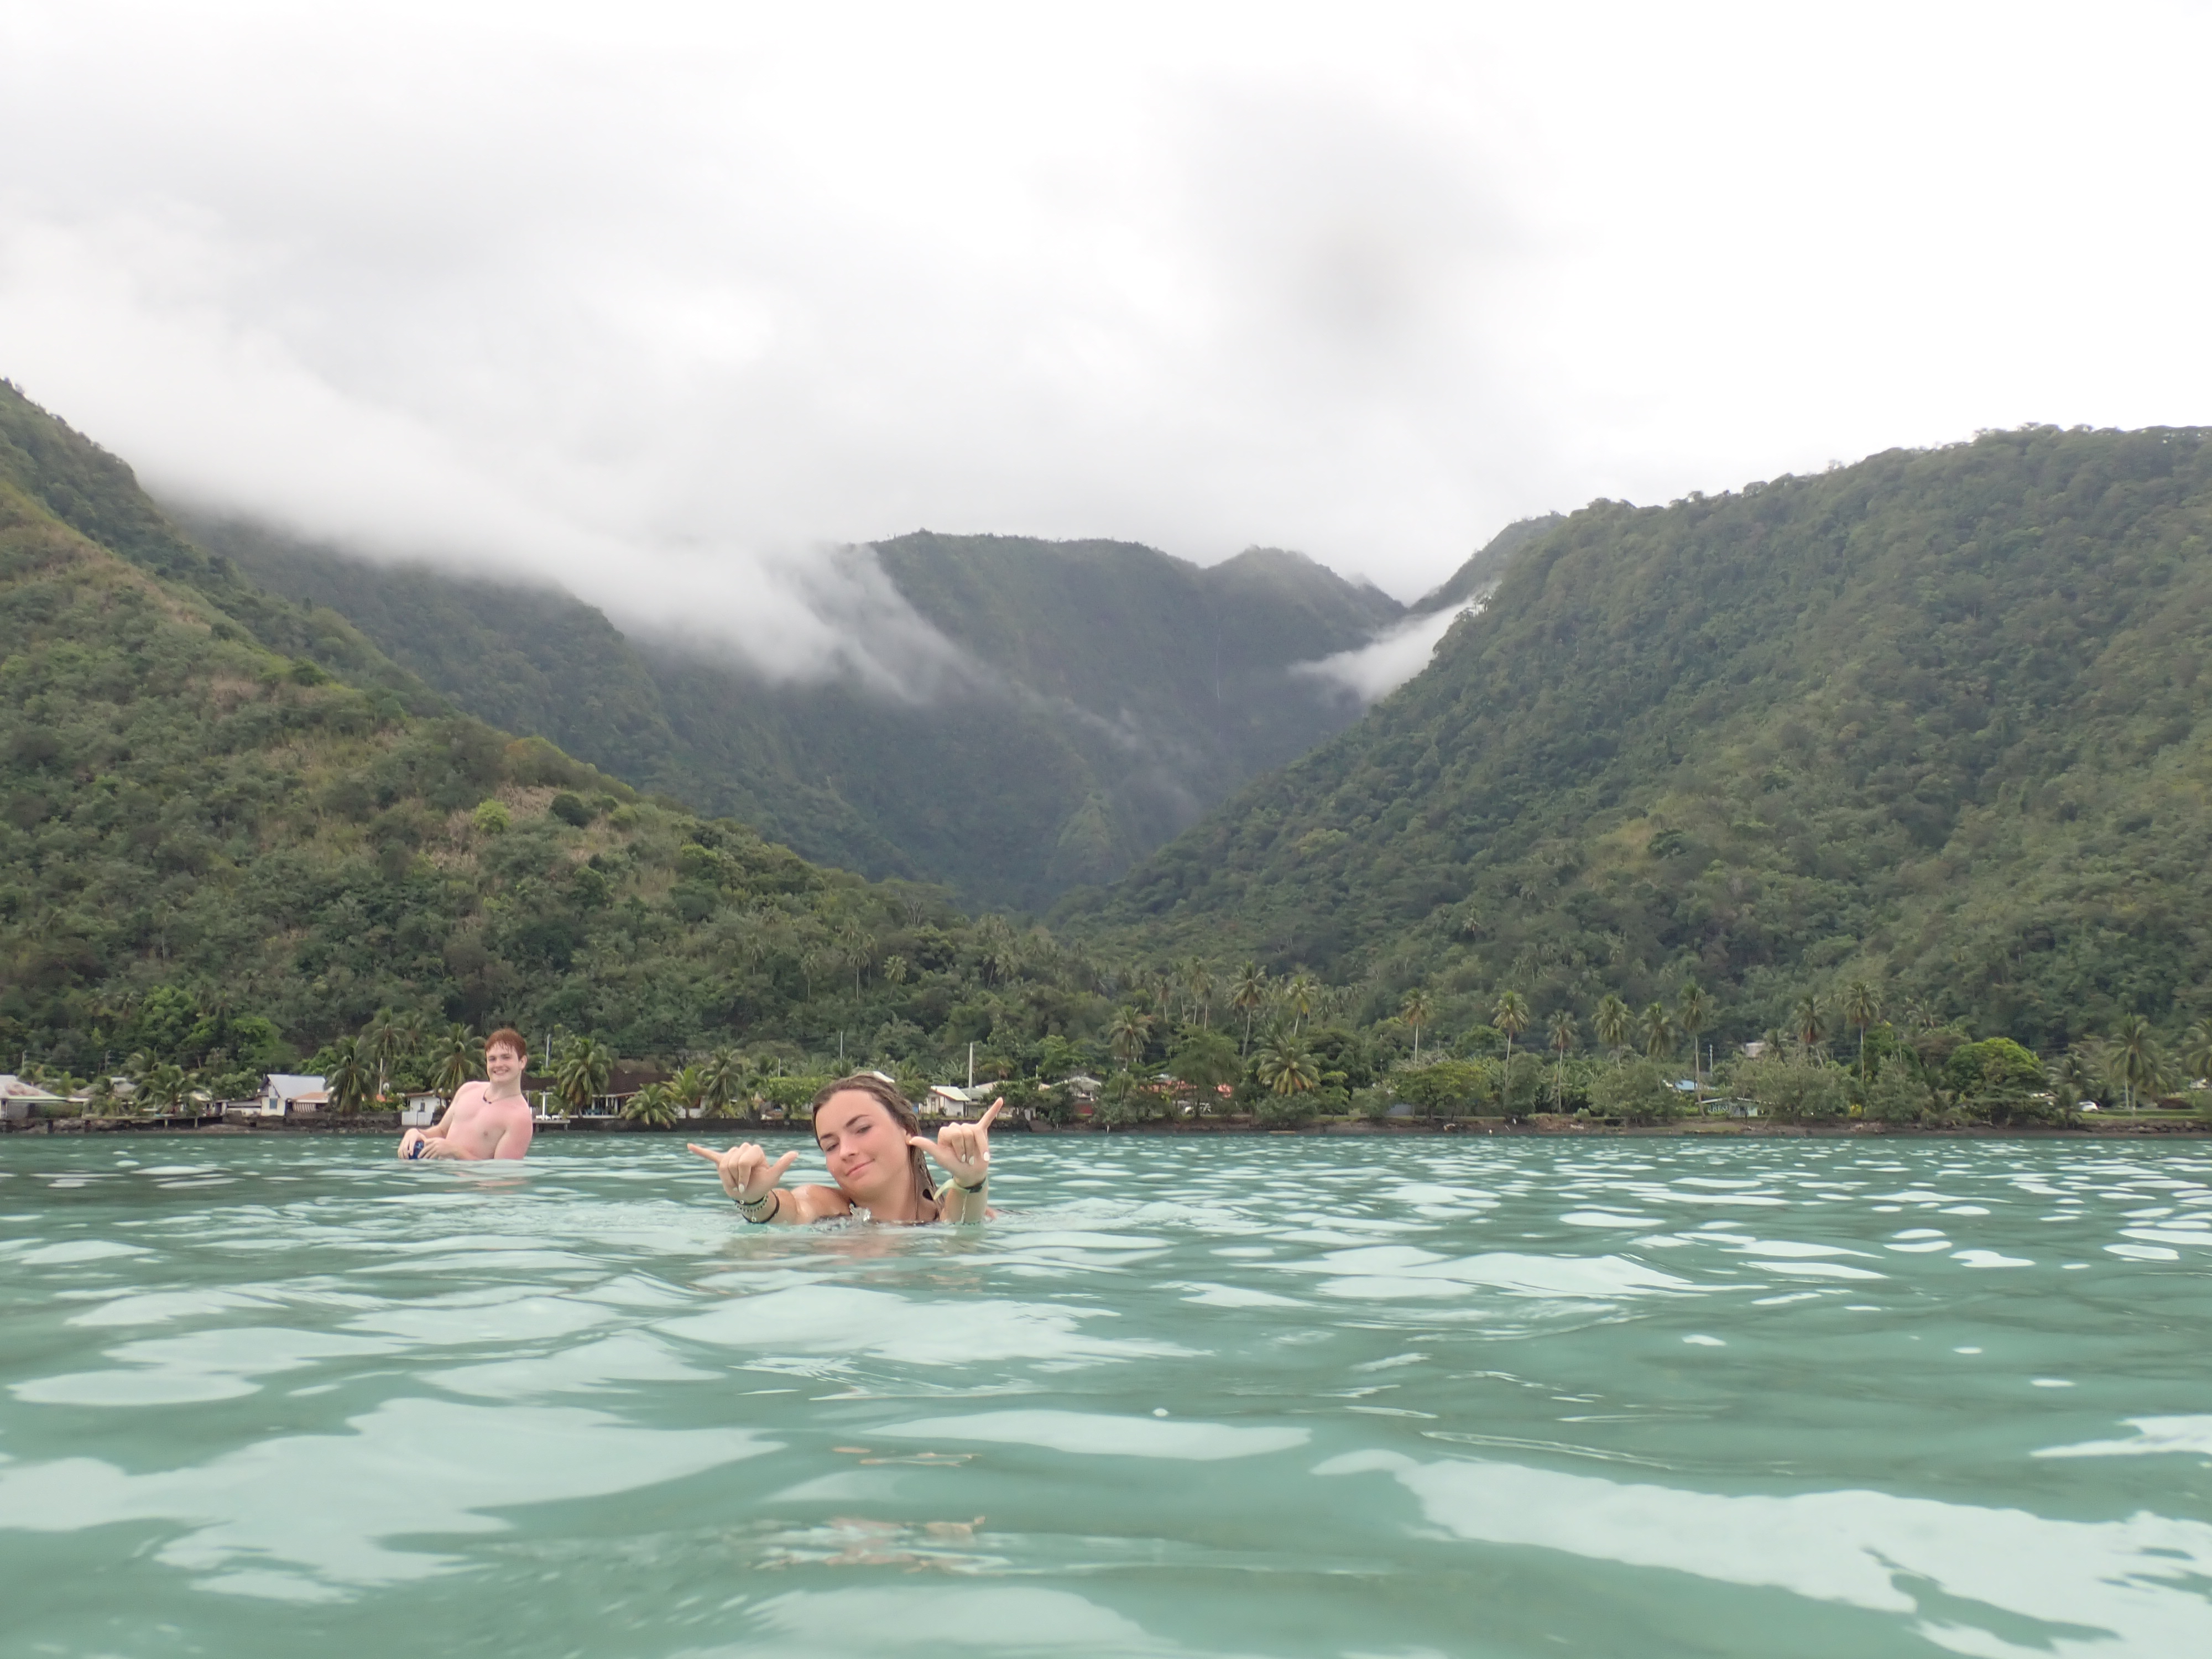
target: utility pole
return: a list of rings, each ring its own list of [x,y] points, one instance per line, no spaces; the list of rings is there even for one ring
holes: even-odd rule
[[[975,1044],[971,1041],[968,1046],[968,1087],[971,1089],[975,1086]]]

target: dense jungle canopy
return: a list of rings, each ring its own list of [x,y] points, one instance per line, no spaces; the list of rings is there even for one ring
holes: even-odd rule
[[[1255,783],[1130,875],[1076,925],[1089,933],[1292,964],[1376,987],[1379,1007],[1400,988],[1427,981],[1470,1018],[1500,984],[1520,988],[1536,1010],[1590,1005],[1609,990],[1638,1004],[1694,978],[1720,1000],[1735,1036],[1787,1024],[1795,999],[1863,978],[1907,1002],[2048,1050],[2136,1012],[2171,1027],[2202,1012],[2212,953],[2212,435],[2199,428],[2123,432],[2029,428],[1650,508],[1600,501],[1523,548],[1484,610],[1454,626],[1429,669],[1312,755]]]
[[[220,1071],[307,1054],[387,1006],[464,1022],[591,1031],[633,1056],[738,1040],[800,1056],[836,1049],[943,1062],[968,1041],[1102,1025],[1108,1006],[1085,963],[994,917],[970,924],[938,888],[866,879],[810,864],[732,819],[709,819],[638,793],[535,737],[517,738],[459,714],[332,614],[270,595],[189,542],[138,491],[128,469],[7,389],[0,390],[0,1045],[7,1057],[87,1074],[140,1048]],[[218,1041],[242,1018],[246,1038]],[[178,1020],[180,994],[198,1018]]]
[[[1052,920],[963,915],[947,889],[810,863],[751,823],[638,790],[546,740],[477,719],[329,606],[277,594],[178,527],[112,456],[0,387],[0,1044],[9,1060],[87,1075],[137,1048],[209,1078],[310,1056],[346,1033],[396,1018],[589,1033],[611,1053],[670,1060],[744,1044],[749,1066],[819,1071],[836,1058],[957,1077],[972,1042],[986,1077],[1115,1071],[1121,1111],[1152,1110],[1132,1089],[1153,1071],[1330,1109],[1589,1106],[1627,1119],[1673,1110],[1684,1042],[1789,1038],[1734,1083],[1779,1115],[1864,1109],[1908,1121],[1995,1121],[2114,1085],[2135,1096],[2212,1065],[2203,990],[2212,984],[2212,443],[2203,431],[2015,431],[1649,509],[1608,502],[1514,529],[1455,581],[1489,602],[1454,625],[1425,671],[1336,738],[1244,790],[1105,893],[1078,894]],[[1003,634],[1002,653],[1073,702],[1098,692],[1097,662],[1019,637],[1054,589],[973,572],[1020,549],[946,543],[901,579]],[[1342,620],[1341,592],[1269,555],[1215,579],[1304,599],[1322,634]],[[1101,592],[1133,567],[1100,544]]]

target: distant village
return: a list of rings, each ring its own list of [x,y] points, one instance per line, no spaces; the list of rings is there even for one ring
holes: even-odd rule
[[[436,1122],[448,1103],[445,1096],[428,1090],[399,1094],[380,1112],[333,1115],[326,1079],[319,1074],[265,1073],[258,1092],[241,1099],[219,1100],[198,1095],[167,1110],[149,1113],[132,1109],[137,1084],[127,1075],[109,1078],[105,1090],[82,1089],[64,1095],[16,1074],[0,1074],[0,1126],[13,1127],[40,1121],[125,1117],[143,1127],[204,1127],[219,1122],[249,1127],[289,1123],[304,1127],[323,1121],[427,1127]],[[630,1121],[627,1109],[650,1079],[623,1079],[631,1085],[593,1096],[582,1110],[570,1110],[547,1079],[531,1077],[525,1080],[538,1127],[558,1129],[578,1120]],[[920,1116],[955,1121],[975,1115],[1005,1089],[1000,1082],[933,1085],[915,1103]],[[1104,1086],[1102,1079],[1079,1073],[1060,1083],[1078,1115],[1089,1116]],[[787,1120],[787,1108],[757,1098],[735,1121],[773,1124]],[[705,1108],[678,1108],[681,1119],[699,1119]]]

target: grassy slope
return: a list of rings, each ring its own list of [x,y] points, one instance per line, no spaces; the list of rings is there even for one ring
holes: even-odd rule
[[[2047,1047],[2134,1009],[2172,1023],[2212,983],[2212,677],[2200,673],[2212,641],[2212,447],[2203,431],[2117,434],[2034,429],[1930,453],[1893,452],[1828,474],[1656,510],[1599,502],[1525,550],[1483,614],[1456,625],[1431,668],[1310,757],[1258,783],[1123,881],[1098,916],[1103,928],[1162,947],[1200,945],[1372,975],[1377,994],[1430,977],[1476,1008],[1501,984],[1584,1012],[1607,989],[1641,1002],[1694,975],[1720,993],[1747,1033],[1782,1020],[1792,995],[1864,974],[1905,996]]]
[[[945,881],[978,903],[1040,909],[1072,886],[1106,882],[1188,824],[1237,783],[1313,745],[1354,716],[1352,706],[1285,672],[1287,663],[1356,645],[1399,610],[1385,595],[1346,583],[1299,556],[1255,550],[1208,571],[1133,544],[916,534],[881,544],[878,556],[912,604],[994,675],[996,686],[946,694],[927,708],[896,706],[842,686],[769,686],[723,662],[651,649],[623,638],[599,612],[566,596],[365,563],[238,524],[193,520],[193,532],[274,590],[345,615],[402,665],[474,714],[550,740],[631,781],[750,822],[813,857],[871,873]]]

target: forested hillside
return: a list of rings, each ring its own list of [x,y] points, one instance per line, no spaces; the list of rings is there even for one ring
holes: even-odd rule
[[[1565,521],[1562,514],[1550,514],[1516,521],[1502,530],[1434,590],[1408,608],[1415,613],[1432,613],[1481,599],[1498,586],[1512,561],[1532,544]]]
[[[1107,1009],[1089,963],[993,918],[971,927],[937,889],[868,881],[809,864],[739,823],[703,818],[647,799],[549,745],[451,713],[334,617],[270,598],[190,545],[137,490],[127,469],[9,391],[0,482],[0,1046],[8,1058],[84,1076],[144,1047],[215,1079],[306,1054],[386,1008],[426,1019],[592,1031],[622,1054],[655,1055],[733,1042],[800,1060],[836,1053],[945,1070],[970,1038],[1012,1044],[1103,1024]]]
[[[641,787],[668,793],[703,811],[739,816],[812,858],[872,874],[943,881],[973,903],[1040,909],[1072,887],[1109,881],[1249,777],[1299,755],[1358,715],[1358,704],[1291,665],[1360,644],[1402,609],[1372,586],[1351,585],[1298,555],[1257,549],[1206,570],[1137,544],[917,533],[880,544],[871,552],[909,604],[975,663],[978,672],[923,705],[896,704],[849,684],[772,684],[744,670],[741,659],[626,638],[598,611],[562,592],[449,577],[425,568],[376,565],[238,521],[191,519],[191,533],[274,592],[345,617],[395,660],[466,711],[511,730],[537,733]]]
[[[2118,433],[2038,428],[1648,509],[1598,501],[1522,550],[1484,611],[1455,625],[1429,669],[1312,756],[1255,784],[1127,878],[1085,925],[1125,943],[1297,963],[1368,985],[1375,1009],[1425,980],[1470,1018],[1500,987],[1518,988],[1535,1008],[1587,1007],[1608,991],[1640,1004],[1695,980],[1717,998],[1734,1035],[1789,1024],[1800,995],[1833,996],[1855,978],[1885,989],[1893,1012],[1910,1003],[2049,1048],[2138,1012],[2169,1030],[2203,1011],[2212,963],[2212,441],[2203,429]]]

